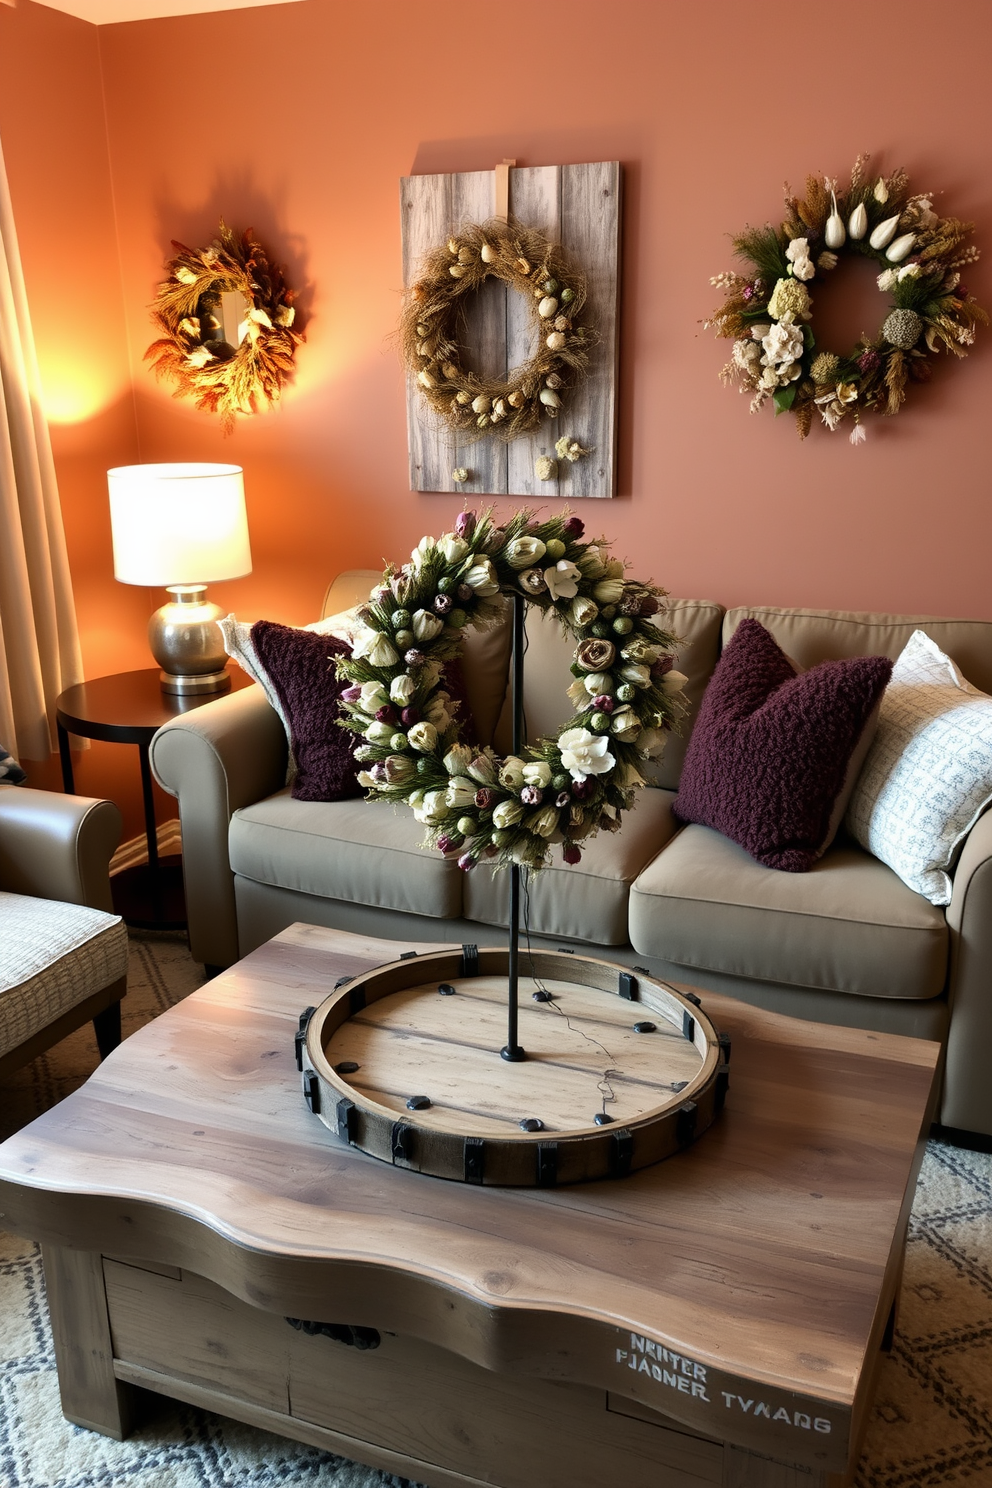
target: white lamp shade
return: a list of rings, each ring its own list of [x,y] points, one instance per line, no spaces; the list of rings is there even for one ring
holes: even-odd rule
[[[107,471],[116,580],[146,587],[193,585],[245,576],[252,569],[241,466],[205,463],[127,465]]]

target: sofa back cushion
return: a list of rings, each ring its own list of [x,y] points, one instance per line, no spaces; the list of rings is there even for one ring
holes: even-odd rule
[[[725,647],[744,617],[756,618],[770,632],[782,649],[804,669],[824,660],[867,655],[885,655],[896,661],[915,629],[923,629],[956,664],[973,685],[992,694],[992,622],[878,613],[754,606],[731,608],[724,617],[722,643]]]
[[[460,680],[472,719],[472,743],[491,744],[506,692],[512,636],[507,605],[507,622],[484,632],[472,629],[465,631]],[[328,586],[321,613],[322,618],[363,602],[382,577],[381,570],[351,570],[341,574]]]
[[[680,636],[676,665],[689,678],[683,693],[689,706],[678,734],[670,734],[660,760],[641,765],[641,770],[651,784],[672,790],[677,789],[686,747],[698,705],[717,660],[723,608],[712,602],[671,598],[659,624]],[[535,607],[528,607],[525,621],[527,645],[524,674],[525,738],[532,743],[543,736],[554,735],[574,713],[567,695],[575,642],[552,618]],[[510,700],[507,696],[494,741],[501,754],[510,752],[512,725]]]

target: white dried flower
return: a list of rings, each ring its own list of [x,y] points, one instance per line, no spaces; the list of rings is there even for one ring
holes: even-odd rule
[[[562,733],[557,741],[563,766],[577,782],[584,781],[588,776],[608,773],[614,766],[615,761],[609,751],[609,742],[607,736],[594,734],[583,728],[573,728]]]

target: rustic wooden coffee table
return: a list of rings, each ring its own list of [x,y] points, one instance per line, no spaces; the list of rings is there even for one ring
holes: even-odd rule
[[[123,1437],[142,1386],[441,1488],[487,1484],[510,1488],[716,1488],[841,1488],[855,1458],[898,1288],[905,1231],[929,1116],[937,1046],[918,1040],[801,1023],[707,994],[703,1006],[733,1038],[730,1090],[722,1116],[690,1149],[624,1179],[549,1189],[478,1188],[394,1168],[347,1147],[305,1108],[292,1044],[299,1014],[336,983],[408,948],[297,924],[127,1040],[77,1093],[0,1146],[2,1223],[43,1242],[64,1413],[75,1423]]]

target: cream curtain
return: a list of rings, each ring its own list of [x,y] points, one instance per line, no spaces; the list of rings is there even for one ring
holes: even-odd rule
[[[0,740],[16,757],[45,759],[53,749],[54,705],[59,692],[82,678],[80,650],[54,462],[41,400],[40,381],[3,157],[0,148]]]

